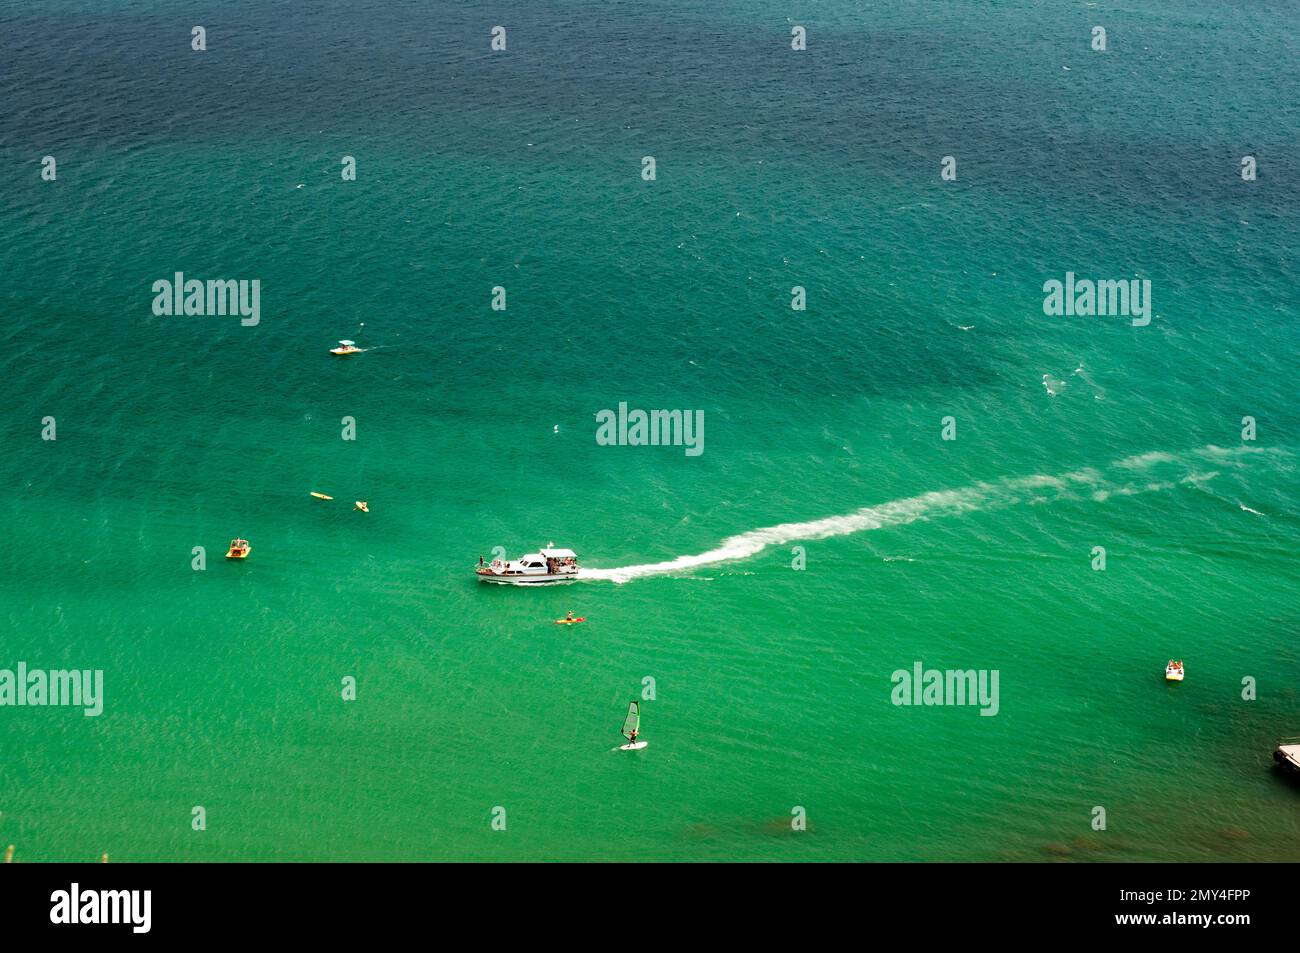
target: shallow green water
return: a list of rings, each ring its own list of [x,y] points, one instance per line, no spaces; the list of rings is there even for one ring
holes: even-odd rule
[[[1149,4],[1141,15],[1120,8],[902,3],[859,21],[855,5],[785,6],[572,4],[512,15],[508,53],[487,53],[488,5],[230,4],[219,20],[189,4],[0,6],[7,104],[0,116],[4,377],[0,666],[103,668],[106,712],[0,707],[0,838],[26,859],[186,859],[1295,860],[1300,854],[1299,792],[1267,767],[1278,736],[1300,733],[1295,278],[1296,14],[1290,5]],[[621,578],[528,592],[475,585],[469,567],[500,545],[514,555],[552,539]],[[1155,319],[1044,317],[1042,282],[1065,274],[1152,279]],[[152,315],[152,282],[174,274],[261,280],[261,321]],[[999,711],[892,705],[890,675],[913,665],[999,671]],[[594,413],[618,406],[703,410],[706,448],[597,446]],[[649,676],[641,754],[611,754],[624,709]],[[806,54],[788,52],[789,15],[810,27]],[[373,350],[342,362],[324,349],[348,336]],[[1160,671],[1171,655],[1187,660],[1188,680],[1167,688]],[[244,565],[219,558],[233,535],[253,541]],[[1088,52],[1088,28],[1103,17],[1112,50]],[[193,22],[209,25],[208,54],[187,49]],[[1260,156],[1259,182],[1236,175],[1246,152]],[[709,553],[699,564],[662,573],[653,564]],[[958,181],[938,180],[943,154],[958,156]],[[358,181],[340,180],[340,156],[358,157]],[[571,608],[591,621],[571,629],[550,623]],[[39,180],[44,154],[58,157],[57,182]],[[808,311],[789,309],[792,285],[808,288]],[[508,288],[507,312],[489,310],[492,286]],[[657,157],[657,181],[640,180],[641,156]],[[358,679],[357,701],[340,700],[342,677]],[[207,808],[207,831],[190,830],[193,806]],[[943,416],[957,418],[957,440],[939,439]],[[1107,548],[1106,572],[1090,569],[1092,547]]]

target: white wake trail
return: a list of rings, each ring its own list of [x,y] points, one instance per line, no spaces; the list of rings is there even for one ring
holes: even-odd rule
[[[909,498],[866,507],[852,513],[805,522],[786,523],[754,530],[725,539],[718,547],[703,553],[681,556],[667,561],[607,569],[583,569],[580,578],[609,580],[619,583],[643,576],[677,572],[707,565],[752,557],[771,546],[847,535],[888,526],[898,526],[922,520],[1011,505],[1028,499],[1034,494],[1055,493],[1058,497],[1068,492],[1071,485],[1093,485],[1098,479],[1094,471],[1080,471],[1060,478],[1042,475],[945,491],[936,491]]]
[[[701,566],[751,557],[769,547],[795,541],[822,539],[874,529],[887,525],[900,525],[933,515],[946,515],[980,508],[981,493],[972,489],[936,492],[917,497],[864,508],[849,514],[800,523],[788,523],[754,530],[725,539],[717,548],[696,555],[684,555],[668,561],[609,569],[583,569],[580,578],[610,580],[621,583],[642,576],[676,572]]]
[[[1203,481],[1212,477],[1188,469],[1198,460],[1210,459],[1230,464],[1234,458],[1261,452],[1252,448],[1230,449],[1208,446],[1181,456],[1159,452],[1130,457],[1111,465],[1126,479],[1138,478],[1136,483],[1113,483],[1092,467],[1057,476],[1035,475],[926,494],[862,508],[851,513],[805,522],[786,523],[750,531],[724,539],[718,547],[702,553],[681,556],[666,561],[613,568],[583,568],[579,579],[612,581],[621,584],[638,577],[680,572],[709,565],[753,557],[771,546],[848,535],[860,532],[975,511],[983,511],[1030,502],[1080,498],[1076,491],[1089,493],[1094,501],[1104,501],[1112,495],[1125,496],[1168,489],[1182,483]],[[1172,464],[1190,471],[1177,480],[1151,481],[1140,478],[1141,471]]]

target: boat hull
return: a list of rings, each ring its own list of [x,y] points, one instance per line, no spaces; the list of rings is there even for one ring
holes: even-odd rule
[[[555,574],[503,574],[488,572],[477,572],[479,581],[493,584],[521,586],[551,585],[575,582],[579,576],[575,573]]]

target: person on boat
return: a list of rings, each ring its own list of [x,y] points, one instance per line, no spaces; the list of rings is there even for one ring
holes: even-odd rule
[[[481,554],[480,557],[480,567],[484,567],[484,558]]]
[[[569,611],[566,615],[566,621],[574,621],[574,615],[573,611]]]
[[[639,729],[634,728],[631,732],[629,736],[629,744],[635,744],[639,733]]]

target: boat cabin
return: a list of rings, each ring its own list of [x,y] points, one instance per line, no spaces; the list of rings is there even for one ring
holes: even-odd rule
[[[553,573],[577,572],[576,553],[569,549],[545,548],[540,551],[539,556],[544,559],[547,571]],[[526,556],[525,559],[532,558]]]

